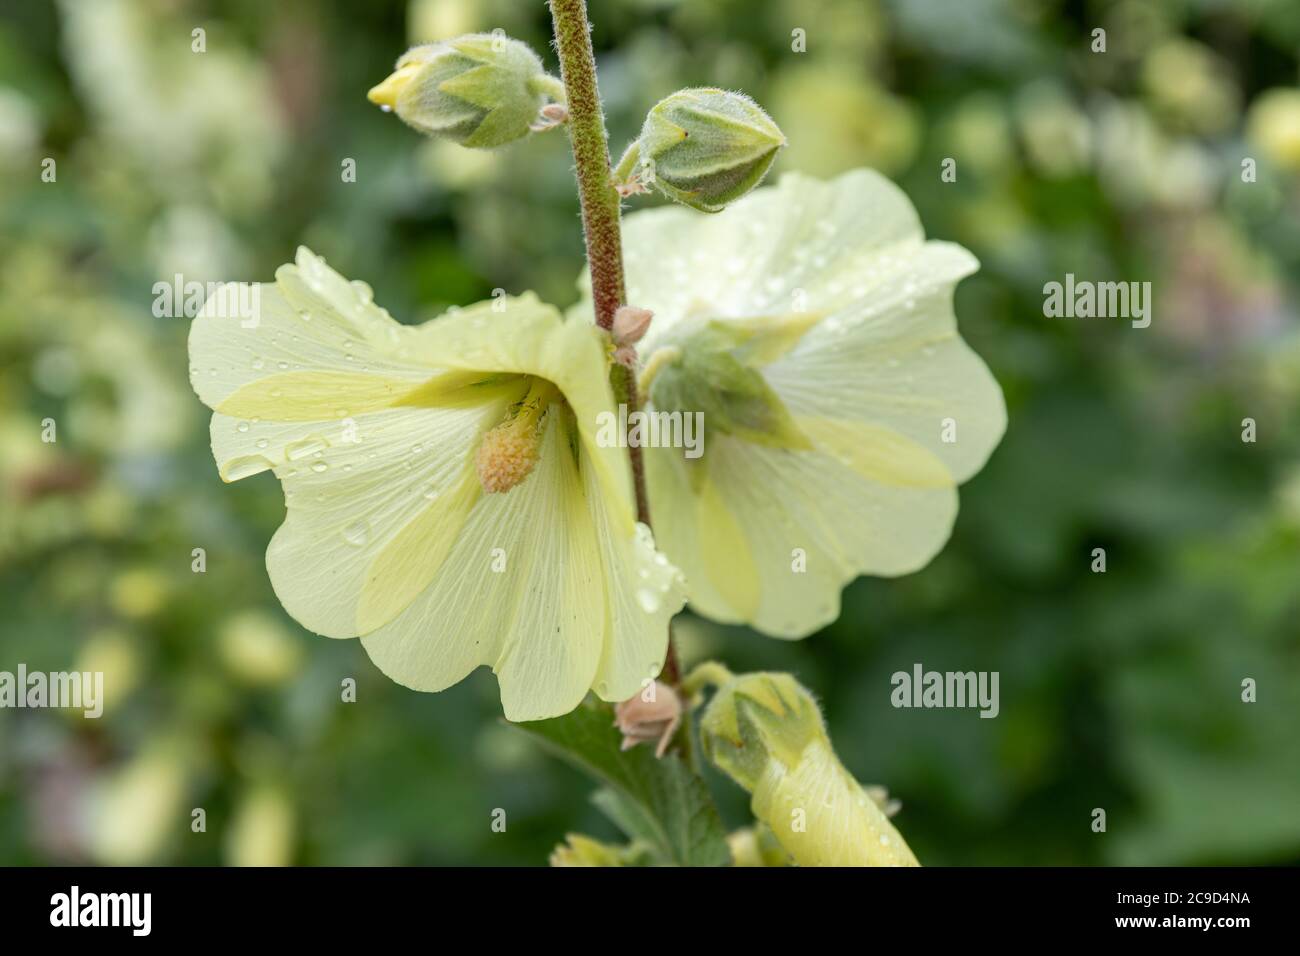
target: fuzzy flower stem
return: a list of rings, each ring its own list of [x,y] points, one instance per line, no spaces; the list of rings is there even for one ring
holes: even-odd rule
[[[612,177],[607,135],[597,84],[596,69],[585,0],[549,0],[568,116],[566,125],[575,162],[596,324],[610,331],[616,311],[626,300],[620,229],[620,198]],[[635,492],[638,521],[651,525],[641,448],[628,447]],[[625,403],[630,413],[639,407],[635,377],[628,368],[615,364],[611,376],[616,401]],[[668,650],[661,676],[665,682],[675,686],[680,680],[680,670],[670,628]]]
[[[606,329],[611,328],[615,312],[625,297],[620,230],[619,197],[612,182],[607,136],[597,86],[595,65],[585,0],[551,0],[550,5],[569,115],[568,130],[575,161],[597,325]]]

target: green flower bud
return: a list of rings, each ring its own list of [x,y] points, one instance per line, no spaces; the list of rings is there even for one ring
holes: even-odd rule
[[[799,866],[859,866],[918,865],[914,855],[871,794],[852,777],[836,757],[819,710],[811,694],[787,673],[756,673],[732,677],[726,674],[700,720],[700,737],[707,758],[752,794],[751,809]],[[723,670],[717,665],[702,665],[710,681]]]
[[[783,133],[761,107],[745,95],[711,88],[681,90],[664,99],[649,111],[639,138],[620,163],[619,173],[653,185],[673,200],[706,212],[716,212],[760,184],[786,140]]]
[[[423,133],[446,137],[468,148],[494,148],[524,137],[542,114],[548,92],[555,94],[557,81],[547,75],[539,58],[525,43],[496,34],[470,34],[448,41],[417,46],[400,57],[392,74],[368,92],[369,99]]]

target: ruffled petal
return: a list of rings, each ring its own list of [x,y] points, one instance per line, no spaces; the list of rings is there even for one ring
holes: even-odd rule
[[[372,303],[367,285],[346,281],[305,248],[298,249],[296,264],[280,267],[274,284],[228,284],[213,293],[190,327],[191,383],[201,400],[212,409],[240,420],[326,421],[384,407],[405,391],[430,378],[435,369],[405,356],[406,344],[414,333]]]
[[[391,622],[364,637],[362,643],[375,664],[394,681],[418,690],[437,691],[457,682],[480,664],[490,665],[499,677],[504,713],[511,721],[541,719],[570,711],[592,686],[606,636],[606,605],[599,547],[565,427],[558,418],[568,413],[552,409],[546,417],[540,460],[532,473],[508,493],[480,496],[456,538],[439,574],[411,605]]]
[[[457,409],[394,409],[358,417],[358,442],[334,444],[275,468],[284,485],[287,515],[267,549],[267,565],[273,587],[285,608],[305,627],[326,636],[344,638],[365,634],[392,619],[424,589],[442,565],[450,547],[481,490],[472,467],[473,450],[484,430],[498,421],[508,405],[504,401]]]
[[[841,587],[858,574],[896,575],[915,570],[930,560],[948,538],[958,505],[954,486],[978,471],[1000,439],[1007,420],[1001,392],[986,366],[958,335],[952,300],[955,284],[979,266],[970,253],[950,243],[926,242],[917,215],[904,194],[878,174],[860,169],[828,182],[788,174],[775,189],[758,190],[717,216],[705,217],[676,207],[635,214],[626,223],[628,301],[656,312],[639,352],[647,357],[685,321],[810,316],[810,321],[785,324],[801,333],[759,358],[760,372],[813,446],[810,450],[767,447],[710,431],[703,461],[685,461],[678,450],[648,450],[649,491],[660,543],[686,573],[694,608],[726,622],[744,621],[776,636],[799,637],[835,619]]]
[[[681,563],[691,587],[691,603],[699,612],[725,622],[743,621],[772,636],[799,639],[838,617],[840,589],[861,574],[888,576],[910,573],[925,565],[947,541],[957,510],[956,490],[940,462],[920,447],[892,435],[887,441],[856,425],[801,422],[818,443],[815,452],[794,452],[762,446],[726,436],[712,438],[704,466],[682,461],[679,451],[651,449],[655,477],[669,469],[703,467],[708,473],[696,490],[681,481],[673,489],[652,478],[651,505],[664,548]]]

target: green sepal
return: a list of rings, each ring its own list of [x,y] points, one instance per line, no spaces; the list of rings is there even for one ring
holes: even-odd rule
[[[754,364],[779,346],[775,334],[765,339],[743,323],[713,320],[697,325],[693,331],[671,342],[680,351],[675,360],[662,364],[650,384],[650,397],[657,411],[703,412],[705,428],[771,447],[804,450],[813,447],[784,404]]]

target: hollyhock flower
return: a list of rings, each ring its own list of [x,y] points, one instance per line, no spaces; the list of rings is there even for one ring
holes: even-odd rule
[[[213,409],[210,437],[220,476],[230,482],[270,469],[283,484],[287,515],[266,552],[271,582],[285,609],[309,630],[334,638],[359,637],[373,662],[392,679],[416,690],[435,691],[454,685],[482,663],[497,673],[506,718],[530,721],[566,713],[591,689],[608,701],[626,700],[659,671],[666,651],[667,621],[684,603],[678,572],[655,549],[649,529],[636,523],[629,467],[620,450],[597,446],[596,418],[612,406],[606,336],[592,326],[569,322],[531,295],[462,309],[416,327],[402,326],[376,305],[366,284],[347,281],[304,248],[294,264],[279,268],[275,283],[256,286],[256,315],[223,317],[221,303],[250,296],[213,295],[190,329],[191,381],[201,400]]]
[[[954,286],[979,265],[964,248],[925,239],[916,212],[901,191],[876,173],[859,169],[827,182],[791,174],[711,217],[673,206],[629,215],[624,232],[628,303],[655,313],[638,347],[647,413],[703,413],[704,454],[685,455],[680,447],[649,447],[645,452],[649,497],[658,542],[685,574],[693,608],[722,622],[744,622],[774,637],[801,638],[837,618],[842,586],[861,574],[896,576],[924,567],[948,539],[958,508],[956,486],[979,470],[1004,432],[1006,417],[1001,391],[985,365],[959,336],[953,309]]]

